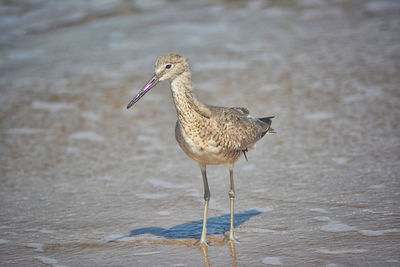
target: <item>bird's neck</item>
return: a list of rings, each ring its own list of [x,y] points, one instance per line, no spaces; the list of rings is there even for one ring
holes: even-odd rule
[[[210,111],[206,105],[197,100],[195,96],[192,91],[193,87],[189,71],[185,71],[174,79],[171,83],[171,89],[174,102],[176,107],[178,119],[183,123],[188,122],[199,119],[199,117],[207,117],[207,115]]]

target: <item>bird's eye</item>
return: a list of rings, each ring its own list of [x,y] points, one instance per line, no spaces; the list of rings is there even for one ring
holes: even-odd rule
[[[172,64],[168,64],[164,67],[167,69],[170,69],[172,66]]]

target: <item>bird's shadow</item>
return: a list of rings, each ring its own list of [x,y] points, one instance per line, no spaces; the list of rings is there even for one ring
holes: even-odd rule
[[[163,237],[169,239],[179,239],[200,238],[203,224],[203,220],[198,220],[174,226],[168,229],[157,227],[148,227],[131,230],[130,234],[118,237],[108,242],[115,242],[122,239],[140,235],[145,234],[151,234],[156,236]],[[229,230],[230,226],[230,214],[226,214],[221,216],[208,218],[207,223],[207,235],[214,235],[223,234]],[[237,227],[241,225],[252,217],[260,214],[263,212],[253,209],[240,213],[235,213],[234,218],[234,226]]]

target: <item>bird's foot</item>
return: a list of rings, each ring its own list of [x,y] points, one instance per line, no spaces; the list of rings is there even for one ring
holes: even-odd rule
[[[228,234],[230,235],[225,235],[225,238],[224,239],[227,243],[231,244],[238,243],[239,241],[234,235]]]
[[[207,241],[202,241],[204,242],[200,241],[199,244],[199,246],[204,247],[208,247],[209,245]]]
[[[239,242],[238,239],[235,238],[231,239],[227,238],[229,239],[226,239],[226,242],[229,244],[234,244]]]
[[[194,243],[194,245],[202,247],[207,247],[209,246],[209,242],[206,241],[208,240],[201,240],[201,239],[197,241]]]
[[[238,242],[238,240],[236,239],[228,239],[227,242],[229,244],[234,244]]]

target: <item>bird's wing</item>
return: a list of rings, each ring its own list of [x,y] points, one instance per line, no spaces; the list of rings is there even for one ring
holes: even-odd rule
[[[262,127],[259,125],[258,120],[248,115],[249,113],[248,109],[244,108],[221,108],[213,107],[214,110],[212,118],[214,120],[214,124],[217,129],[221,133],[219,137],[223,143],[228,144],[230,148],[240,151],[245,151],[251,148],[254,143],[261,138],[262,131]]]
[[[236,111],[242,114],[243,115],[247,115],[249,114],[249,110],[247,108],[241,107],[231,107],[233,108],[229,108]]]

